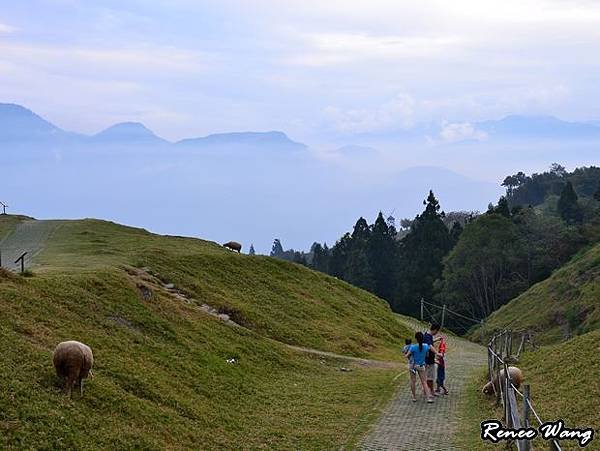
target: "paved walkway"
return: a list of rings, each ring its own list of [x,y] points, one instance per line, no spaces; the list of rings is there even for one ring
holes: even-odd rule
[[[15,264],[14,261],[25,252],[27,252],[25,259],[25,268],[30,267],[33,259],[43,248],[46,241],[61,221],[41,220],[27,220],[18,224],[13,231],[0,242],[1,261],[3,267],[14,270],[20,269],[20,264]]]
[[[447,372],[447,385],[450,395],[436,398],[433,404],[426,404],[419,381],[417,384],[417,403],[413,403],[407,374],[403,374],[407,382],[399,390],[394,398],[386,408],[374,428],[358,447],[363,450],[425,450],[430,451],[453,450],[452,437],[456,427],[455,416],[461,394],[466,390],[466,383],[472,370],[479,366],[485,366],[486,362],[485,348],[460,338],[448,337],[448,350],[446,358]]]

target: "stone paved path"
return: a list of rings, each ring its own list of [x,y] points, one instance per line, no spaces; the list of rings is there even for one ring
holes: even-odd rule
[[[453,450],[452,437],[456,427],[455,415],[460,397],[466,388],[466,382],[473,368],[486,365],[486,355],[484,347],[456,337],[448,337],[448,351],[446,356],[448,396],[436,397],[434,404],[427,404],[417,381],[417,403],[413,403],[407,374],[402,374],[406,381],[386,408],[373,429],[358,447],[363,450],[404,450],[408,451],[425,450],[430,451]],[[416,322],[410,326],[418,327]]]
[[[20,266],[13,262],[24,252],[28,253],[25,258],[25,268],[30,267],[33,259],[43,248],[47,239],[62,221],[40,220],[27,220],[18,224],[14,230],[0,242],[0,247],[2,262],[2,266],[9,269],[17,270]]]

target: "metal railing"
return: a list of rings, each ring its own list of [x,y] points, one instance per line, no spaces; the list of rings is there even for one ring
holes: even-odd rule
[[[534,349],[533,336],[528,332],[516,332],[505,330],[493,335],[488,344],[488,378],[495,393],[497,406],[503,405],[503,421],[507,427],[517,429],[530,427],[530,413],[534,416],[539,425],[544,424],[532,404],[530,393],[530,387],[527,383],[523,387],[523,392],[519,391],[511,379],[509,368],[510,363],[515,362],[528,344]],[[531,444],[530,440],[518,439],[514,441],[519,451],[531,451]],[[559,442],[553,439],[550,443],[553,450],[562,451]],[[522,414],[518,411],[517,394],[523,399],[522,408]],[[513,345],[519,343],[516,353],[513,354]],[[504,371],[505,378],[500,377],[500,371]],[[516,336],[517,340],[513,341]]]

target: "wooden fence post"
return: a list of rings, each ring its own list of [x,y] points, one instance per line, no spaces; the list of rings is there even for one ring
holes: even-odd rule
[[[25,268],[24,267],[24,259],[28,252],[24,252],[20,257],[16,259],[14,263],[17,264],[20,260],[21,266],[21,273],[24,273]]]
[[[504,387],[504,393],[505,415],[505,421],[508,427],[512,427],[512,417],[510,409],[509,392],[511,388],[510,383],[510,379],[508,371],[508,367],[506,363],[504,363],[504,372],[505,376]]]
[[[520,353],[522,352],[524,346],[525,338],[525,333],[522,333],[521,338],[521,339],[517,352],[516,356],[517,358],[520,357]]]
[[[420,317],[421,321],[423,321],[424,305],[423,306],[424,300],[425,299],[421,298],[420,305]]]
[[[523,425],[524,428],[529,428],[530,426],[529,418],[530,412],[530,408],[529,404],[530,400],[530,385],[525,383],[524,387],[524,395],[523,402],[524,400],[523,410],[524,414]],[[531,441],[526,440],[524,441],[525,447],[525,451],[531,451]]]

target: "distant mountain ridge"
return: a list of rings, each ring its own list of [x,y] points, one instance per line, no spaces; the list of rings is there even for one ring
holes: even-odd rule
[[[238,132],[213,134],[203,137],[189,138],[172,143],[157,135],[143,124],[138,122],[123,122],[115,124],[94,135],[88,135],[68,132],[56,126],[30,110],[20,105],[9,103],[0,103],[0,142],[34,142],[47,140],[50,145],[59,142],[64,143],[102,145],[174,145],[195,148],[201,148],[213,146],[251,146],[255,147],[268,146],[283,150],[307,148],[304,144],[294,141],[281,131],[255,132]]]
[[[93,135],[68,132],[56,126],[32,111],[20,105],[11,103],[0,103],[0,142],[29,142],[47,139],[51,143],[79,143],[109,145],[172,145],[189,148],[199,148],[235,146],[250,147],[271,146],[278,149],[299,150],[307,148],[305,144],[292,140],[282,131],[217,133],[201,137],[186,138],[173,143],[159,136],[140,122],[123,122],[115,124]],[[573,141],[571,140],[600,140],[600,121],[573,122],[565,121],[552,116],[539,116],[509,115],[501,119],[472,122],[473,132],[483,132],[491,140],[514,140],[541,139]],[[433,124],[400,133],[392,133],[388,138],[398,142],[419,140],[442,133],[444,126],[440,129]],[[366,154],[373,150],[370,145],[349,144],[337,150],[343,154]],[[472,136],[466,135],[457,137],[457,141],[468,141]]]
[[[564,139],[600,138],[600,126],[592,122],[571,122],[562,120],[552,116],[532,116],[510,115],[498,120],[489,120],[475,123],[475,128],[485,132],[491,137],[503,137],[524,138],[526,137]]]
[[[17,104],[5,103],[0,103],[0,140],[40,139],[47,136],[54,136],[66,134],[66,132],[55,126],[30,110]]]
[[[105,143],[122,142],[126,142],[138,144],[165,144],[169,142],[159,137],[141,123],[137,122],[123,122],[114,125],[98,133],[92,137],[92,141]]]
[[[299,149],[308,147],[306,145],[292,140],[284,133],[279,131],[271,131],[267,132],[239,132],[212,134],[204,137],[184,139],[176,142],[176,145],[190,147],[219,146],[225,146],[233,144],[254,146],[261,145],[276,145]]]

